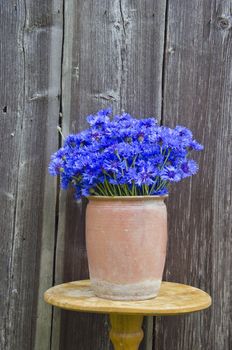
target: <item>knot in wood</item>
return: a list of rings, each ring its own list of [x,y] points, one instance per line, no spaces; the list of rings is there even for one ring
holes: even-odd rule
[[[224,30],[229,30],[232,26],[232,17],[230,16],[222,16],[217,18],[217,25],[219,29]]]
[[[175,51],[176,50],[172,47],[170,47],[169,49],[168,47],[168,52],[169,54],[173,54]]]

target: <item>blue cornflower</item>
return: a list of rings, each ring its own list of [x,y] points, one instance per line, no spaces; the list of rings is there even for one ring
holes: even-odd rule
[[[123,113],[122,115],[115,115],[113,119],[113,121],[119,123],[117,122],[121,123],[127,121],[125,122],[129,121],[129,122],[133,119],[131,115],[127,113]]]
[[[68,146],[75,147],[77,144],[77,136],[72,134],[71,134],[66,138],[64,146]]]
[[[90,189],[89,188],[85,188],[85,187],[81,189],[81,196],[86,197],[88,197],[91,193],[90,194]]]
[[[154,183],[154,180],[158,174],[158,169],[157,169],[152,165],[148,163],[141,166],[134,182],[140,186],[144,184],[145,185],[150,185]]]
[[[72,178],[64,173],[62,173],[61,178],[61,180],[60,185],[62,189],[67,189],[71,180],[72,180]]]
[[[92,171],[88,169],[88,170],[85,171],[82,176],[83,181],[87,184],[85,185],[93,185],[95,182],[97,178],[97,172],[93,171]]]
[[[178,135],[180,137],[188,139],[192,139],[192,133],[188,128],[181,126],[177,125],[174,130]]]
[[[204,149],[204,146],[200,144],[195,140],[191,140],[189,144],[189,150],[193,150],[200,151]]]
[[[104,124],[105,124],[110,121],[108,114],[109,116],[112,112],[112,110],[110,109],[102,109],[104,110],[100,110],[96,115],[89,115],[86,119],[88,123],[92,126],[98,126]]]
[[[167,166],[160,172],[160,176],[162,180],[173,182],[177,182],[181,180],[181,175],[180,170],[172,166]]]
[[[91,194],[100,195],[159,195],[166,194],[169,183],[176,182],[197,172],[198,166],[195,161],[189,158],[189,151],[195,150],[199,151],[204,148],[194,139],[190,130],[182,126],[177,126],[173,129],[163,126],[158,126],[156,118],[148,118],[139,120],[126,113],[117,115],[110,119],[111,109],[104,109],[86,118],[91,127],[76,134],[72,134],[67,137],[62,148],[52,155],[49,169],[50,175],[61,175],[61,187],[65,189],[70,185],[75,188],[75,199]]]
[[[157,119],[153,118],[145,118],[147,119],[143,119],[139,120],[139,125],[140,127],[144,127],[148,128],[153,127],[158,125]]]
[[[183,178],[194,175],[195,174],[196,174],[199,168],[197,164],[194,160],[187,160],[185,161],[181,164],[180,170],[181,168],[182,172],[182,178]]]
[[[114,172],[112,173],[117,174],[120,170],[122,166],[122,162],[117,159],[119,158],[113,159],[115,158],[108,160],[104,160],[102,165],[103,169],[107,171],[108,172]]]
[[[63,163],[64,163],[61,159],[57,158],[54,158],[54,156],[51,160],[50,164],[48,170],[49,168],[49,173],[54,176],[57,175],[59,175],[63,170]]]

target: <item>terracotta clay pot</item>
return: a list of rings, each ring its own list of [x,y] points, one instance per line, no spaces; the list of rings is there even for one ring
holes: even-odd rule
[[[91,196],[87,205],[86,220],[86,239],[89,269],[92,288],[95,294],[99,297],[116,300],[142,300],[155,297],[158,293],[162,278],[166,254],[167,232],[167,215],[166,206],[163,201],[167,196],[106,197],[97,196]]]

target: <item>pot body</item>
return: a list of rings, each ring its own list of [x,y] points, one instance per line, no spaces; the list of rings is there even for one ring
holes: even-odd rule
[[[115,300],[142,300],[155,297],[158,293],[160,286],[165,262],[167,238],[167,215],[166,206],[164,203],[165,196],[109,197],[97,197],[89,197],[89,202],[87,206],[86,219],[86,239],[88,260],[91,284],[94,293],[99,297]]]

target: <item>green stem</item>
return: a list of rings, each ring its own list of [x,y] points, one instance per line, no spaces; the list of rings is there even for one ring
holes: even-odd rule
[[[80,175],[78,179],[76,176],[72,176],[72,178],[79,182],[80,182],[81,178],[81,177]]]
[[[157,187],[156,191],[160,190],[161,189],[166,186],[167,181],[161,181],[160,185]]]
[[[149,190],[148,185],[145,185],[145,189],[146,195],[149,195]]]
[[[127,185],[124,184],[123,187],[124,191],[127,197],[128,195],[129,197],[129,193],[128,190]]]
[[[103,189],[102,190],[99,183],[96,187],[97,187],[97,188],[104,197],[106,194]]]
[[[111,190],[109,184],[106,179],[105,179],[104,183],[106,188],[112,197],[113,196],[115,195],[111,192]]]
[[[91,188],[90,192],[95,195],[99,195],[100,194],[93,189],[95,188]]]
[[[138,155],[137,155],[133,158],[132,167],[136,166],[135,165],[135,162],[137,158]]]
[[[134,191],[136,197],[138,195],[137,190],[137,186],[135,184]]]
[[[128,163],[126,159],[124,157],[124,161],[126,166],[126,170],[128,171]]]
[[[150,190],[149,194],[151,195],[154,190],[156,185],[157,185],[157,181],[156,179]]]
[[[121,159],[118,153],[118,151],[115,152],[115,153],[117,157],[119,160],[120,162],[121,160]]]
[[[163,165],[161,169],[163,169],[167,162],[170,154],[170,150],[168,150],[168,153],[163,164]]]
[[[142,185],[142,195],[145,195],[144,185]]]
[[[132,195],[135,195],[135,184],[133,180],[132,189]]]
[[[121,189],[119,184],[116,185],[120,196],[122,196],[122,194]],[[115,173],[113,175],[114,180],[117,181]]]

